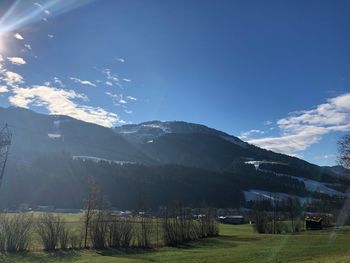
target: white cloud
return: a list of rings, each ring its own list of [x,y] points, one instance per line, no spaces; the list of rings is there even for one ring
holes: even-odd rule
[[[61,80],[57,77],[54,77],[53,79],[55,84],[59,84],[58,85],[63,88],[64,86],[65,88],[65,86]]]
[[[127,110],[124,110],[124,112],[128,114],[132,114],[134,112],[130,110],[125,109]]]
[[[82,80],[78,78],[72,77],[70,77],[71,80],[75,82],[83,85],[87,85],[91,86],[96,87],[96,84],[93,83],[87,80]]]
[[[132,96],[127,96],[127,99],[135,101],[138,99]]]
[[[46,15],[50,15],[51,14],[49,10],[44,10],[44,12]]]
[[[332,159],[336,158],[336,155],[334,154],[324,154],[326,155],[319,156],[315,156],[314,159],[323,159],[327,160],[328,159]]]
[[[37,2],[36,1],[33,5],[37,6],[39,8],[43,9],[43,6]]]
[[[107,80],[111,81],[116,83],[119,82],[119,78],[117,74],[112,73],[110,69],[103,69],[102,72],[106,76]]]
[[[22,65],[26,64],[26,62],[23,58],[19,57],[7,57],[8,60],[13,64],[18,65]]]
[[[334,98],[328,99],[326,103],[318,105],[315,109],[296,112],[292,113],[288,117],[278,120],[277,124],[281,131],[281,136],[275,137],[269,137],[258,139],[249,140],[248,142],[257,146],[278,152],[289,154],[305,150],[306,149],[313,144],[319,142],[325,134],[338,131],[342,132],[346,132],[350,131],[350,93],[346,93]]]
[[[5,86],[0,86],[0,93],[5,93],[9,91],[7,87]]]
[[[48,34],[48,37],[52,39],[53,37],[54,39],[54,35],[50,34]]]
[[[105,93],[105,94],[111,97],[112,97],[113,103],[118,106],[127,104],[127,101],[124,99],[123,94],[115,94],[108,92]]]
[[[88,101],[87,97],[83,94],[79,94],[72,90],[66,90],[54,88],[46,86],[33,86],[30,88],[14,88],[13,91],[14,95],[9,98],[10,103],[16,106],[27,108],[31,105],[44,107],[48,110],[50,114],[66,115],[80,120],[108,127],[111,127],[116,124],[123,122],[117,114],[109,112],[99,107],[95,107],[78,104],[73,100],[79,100]]]
[[[23,36],[18,33],[17,33],[13,35],[15,36],[14,37],[19,40],[24,40]]]
[[[20,74],[10,71],[6,70],[3,73],[4,75],[5,76],[0,78],[5,81],[7,85],[11,86],[12,87],[16,87],[16,84],[20,84],[24,83],[23,78]]]
[[[245,140],[243,139],[248,139],[251,135],[256,134],[264,134],[265,132],[260,130],[254,129],[251,130],[246,132],[242,132],[239,137],[240,139]]]
[[[117,58],[118,61],[122,63],[126,62],[125,61],[125,59],[123,58]]]
[[[113,83],[109,81],[106,81],[105,84],[109,86],[113,86]]]
[[[123,78],[123,81],[127,82],[131,82],[131,80],[126,78]]]
[[[24,45],[26,49],[27,48],[29,50],[33,49],[32,48],[30,44],[26,44]]]

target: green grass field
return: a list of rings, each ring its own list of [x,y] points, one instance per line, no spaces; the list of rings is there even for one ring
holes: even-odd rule
[[[234,226],[228,225],[221,225],[221,230],[220,237],[207,239],[197,242],[191,243],[179,248],[163,248],[146,251],[140,250],[132,250],[124,251],[116,250],[94,251],[74,251],[50,253],[40,252],[29,252],[24,254],[8,255],[1,255],[0,262],[74,262],[78,263],[89,262],[103,263],[114,262],[198,262],[350,262],[350,227],[346,227],[338,230],[328,230],[305,232],[293,235],[266,235],[254,233],[251,226],[247,225]]]

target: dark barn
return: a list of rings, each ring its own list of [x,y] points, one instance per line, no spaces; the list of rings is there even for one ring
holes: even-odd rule
[[[306,230],[321,230],[322,228],[322,223],[323,219],[319,217],[306,217],[305,220],[306,226]]]
[[[240,215],[237,215],[233,216],[221,216],[218,218],[220,223],[227,224],[235,224],[233,225],[240,224],[244,224],[245,222],[244,217]]]

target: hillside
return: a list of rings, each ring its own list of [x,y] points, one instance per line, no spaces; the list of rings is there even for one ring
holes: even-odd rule
[[[11,156],[18,161],[26,161],[30,158],[39,154],[50,154],[63,152],[71,156],[94,156],[107,159],[148,163],[152,161],[149,158],[136,149],[135,147],[122,137],[115,133],[110,129],[93,124],[84,122],[65,116],[39,114],[26,109],[10,107],[6,109],[0,107],[0,122],[8,124],[13,134],[13,144],[11,148]]]
[[[192,206],[199,206],[204,203],[217,207],[241,207],[248,201],[277,192],[279,196],[291,195],[303,198],[315,197],[320,198],[327,195],[343,197],[348,180],[341,175],[338,169],[323,168],[297,158],[261,149],[223,132],[201,125],[182,122],[162,122],[156,121],[132,125],[126,125],[112,129],[76,120],[70,117],[39,114],[29,110],[11,107],[6,109],[0,107],[0,123],[8,123],[13,135],[10,157],[2,189],[0,194],[2,207],[17,206],[22,203],[28,203],[32,206],[39,205],[54,205],[58,207],[81,207],[87,192],[87,177],[94,177],[100,186],[102,193],[108,197],[114,207],[126,209],[139,207],[141,202],[150,207],[157,207],[179,201]]]

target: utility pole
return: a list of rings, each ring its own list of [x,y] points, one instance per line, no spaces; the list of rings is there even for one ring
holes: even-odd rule
[[[0,176],[0,189],[2,184],[2,183],[4,175],[9,152],[9,150],[11,143],[12,135],[9,129],[7,124],[5,124],[5,125],[0,131],[0,167],[1,171]]]

